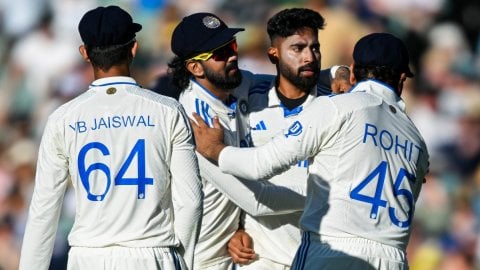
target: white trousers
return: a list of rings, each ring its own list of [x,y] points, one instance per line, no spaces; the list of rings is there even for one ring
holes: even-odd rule
[[[235,270],[235,267],[232,261],[230,260],[226,260],[228,261],[223,261],[218,263],[206,266],[200,266],[194,265],[194,270]]]
[[[260,257],[258,259],[247,265],[240,265],[236,268],[239,270],[290,270],[290,265],[286,265],[275,262],[266,258]]]
[[[322,240],[318,235],[312,233],[304,232],[302,238],[302,242],[299,248],[292,264],[292,270],[340,269],[345,270],[351,269],[374,270],[408,270],[408,263],[406,258],[406,254],[403,250],[387,245],[363,238],[343,238],[327,237],[321,236]]]
[[[187,269],[183,258],[179,255],[174,247],[142,248],[138,248],[120,247],[116,246],[114,247],[95,248],[79,247],[72,247],[69,252],[68,264],[67,269],[70,270],[130,270],[134,269],[157,270],[183,270]]]

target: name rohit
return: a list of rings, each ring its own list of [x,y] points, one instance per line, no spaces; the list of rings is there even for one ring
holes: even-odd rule
[[[126,128],[149,127],[155,127],[155,124],[153,122],[153,118],[149,115],[129,115],[125,116],[108,116],[104,117],[94,118],[90,121],[77,121],[73,123],[68,125],[73,131],[77,133],[81,133],[89,131],[93,131],[105,129],[118,128]]]
[[[387,151],[393,151],[397,155],[403,155],[408,161],[417,160],[421,151],[421,147],[413,142],[402,138],[398,135],[388,130],[384,129],[383,130],[372,124],[366,123],[364,133],[363,139],[363,143],[371,142],[377,147],[379,147]]]

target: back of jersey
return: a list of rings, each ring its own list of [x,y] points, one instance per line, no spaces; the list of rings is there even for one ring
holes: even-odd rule
[[[337,237],[361,237],[405,249],[407,244],[416,200],[419,194],[427,168],[428,155],[423,138],[401,107],[393,101],[396,97],[392,90],[373,83],[367,87],[374,89],[373,94],[363,92],[346,94],[334,97],[327,101],[329,106],[333,104],[337,115],[330,129],[335,131],[334,140],[323,142],[322,149],[315,157],[314,165],[310,167],[310,179],[305,213],[302,219],[302,227],[309,231],[317,231],[322,235]]]
[[[70,244],[76,246],[98,247],[116,245],[137,247],[177,245],[179,240],[175,238],[173,227],[173,213],[170,174],[170,167],[173,144],[179,143],[182,147],[194,149],[188,137],[190,132],[177,102],[128,83],[111,84],[115,85],[93,87],[83,95],[65,106],[56,114],[58,127],[65,133],[63,142],[69,162],[69,169],[76,195],[77,216],[69,238]],[[187,168],[193,164],[185,164]]]

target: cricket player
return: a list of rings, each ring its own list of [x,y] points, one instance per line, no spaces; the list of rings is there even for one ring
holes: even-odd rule
[[[173,99],[161,96],[139,86],[130,75],[129,67],[136,53],[138,45],[134,35],[142,28],[140,24],[134,23],[127,12],[116,6],[108,6],[89,10],[81,19],[78,27],[83,43],[80,47],[80,52],[84,59],[92,65],[95,79],[85,93],[60,107],[49,117],[40,145],[34,191],[21,253],[20,269],[48,270],[64,194],[69,182],[74,186],[76,202],[75,222],[68,238],[70,246],[68,269],[192,269],[194,248],[198,233],[202,208],[202,194],[197,161],[188,120],[180,104]]]
[[[268,178],[307,158],[314,159],[310,165],[305,209],[301,219],[302,241],[292,265],[292,269],[408,269],[406,250],[409,240],[416,201],[428,170],[428,152],[423,138],[405,112],[405,104],[401,98],[404,80],[413,75],[408,66],[409,60],[407,48],[400,39],[388,33],[372,33],[361,38],[354,46],[351,82],[356,84],[348,94],[317,98],[300,115],[287,131],[261,147],[240,149],[225,145],[221,142],[222,134],[218,121],[214,121],[215,128],[210,128],[196,115],[197,122],[192,121],[198,151],[210,159],[217,160],[222,171],[250,179]]]
[[[320,71],[320,44],[318,40],[318,30],[324,27],[324,18],[313,10],[301,8],[284,9],[268,20],[267,29],[272,44],[268,51],[268,56],[276,67],[278,76],[268,85],[259,86],[250,91],[249,100],[250,109],[249,118],[253,146],[260,146],[271,140],[277,134],[282,134],[296,120],[296,116],[310,104],[317,95],[317,83]],[[304,207],[306,191],[308,160],[302,160],[283,173],[261,182],[237,179],[227,175],[211,179],[226,196],[248,213],[244,216],[244,229],[252,237],[256,255],[254,260],[248,263],[234,256],[235,261],[241,264],[240,269],[272,270],[289,269],[297,248],[300,244],[301,234],[298,223]],[[215,167],[203,158],[199,157],[199,163],[204,171],[208,168],[211,175],[222,173],[213,171]]]
[[[173,82],[180,90],[179,100],[189,116],[194,112],[200,115],[206,123],[213,124],[213,117],[218,117],[225,130],[225,144],[244,147],[250,145],[248,118],[248,91],[255,85],[261,85],[263,78],[259,75],[255,80],[250,72],[239,70],[238,65],[237,44],[234,36],[245,29],[241,28],[230,28],[219,18],[215,15],[210,13],[196,13],[185,17],[176,27],[172,35],[171,48],[176,55],[169,64],[173,78]],[[203,215],[199,238],[195,251],[195,269],[205,270],[210,269],[214,270],[231,269],[233,265],[232,261],[227,251],[227,243],[230,238],[238,229],[240,220],[240,209],[234,204],[212,184],[212,179],[221,175],[206,175],[204,169],[200,167],[204,194],[203,203]],[[268,80],[267,85],[271,80],[271,75]]]

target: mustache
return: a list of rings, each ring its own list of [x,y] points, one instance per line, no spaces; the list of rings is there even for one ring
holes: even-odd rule
[[[320,72],[320,67],[318,65],[312,64],[308,64],[303,66],[298,69],[299,72],[306,71],[311,71],[316,73]]]

